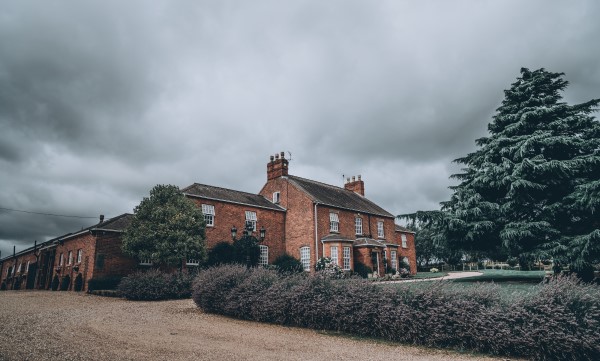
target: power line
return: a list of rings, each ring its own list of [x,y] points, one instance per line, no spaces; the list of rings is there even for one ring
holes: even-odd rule
[[[50,216],[63,217],[72,218],[89,219],[93,219],[97,218],[96,216],[90,217],[92,216],[83,216],[65,215],[48,213],[38,212],[29,211],[12,209],[8,208],[0,207],[0,210],[4,210],[8,211],[24,213],[30,214],[34,214]]]

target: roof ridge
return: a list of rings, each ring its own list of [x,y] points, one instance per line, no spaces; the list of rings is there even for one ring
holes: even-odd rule
[[[266,199],[266,198],[259,194],[242,191],[229,188],[222,187],[205,184],[197,183],[196,182],[180,191],[185,192],[185,190],[190,188],[194,186],[202,186],[220,189],[228,191],[232,191],[234,192],[241,193],[254,196],[258,196],[262,197]]]
[[[350,192],[355,193],[345,188],[340,187],[326,183],[310,179],[293,175],[288,175],[288,177],[298,178],[299,179],[315,183],[326,186]]]

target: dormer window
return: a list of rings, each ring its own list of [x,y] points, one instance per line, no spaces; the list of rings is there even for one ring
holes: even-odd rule
[[[273,203],[278,204],[280,203],[280,192],[274,192],[273,195]]]

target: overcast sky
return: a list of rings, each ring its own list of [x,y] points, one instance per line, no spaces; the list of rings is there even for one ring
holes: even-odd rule
[[[343,187],[343,176],[362,175],[367,197],[394,214],[438,208],[438,203],[449,198],[449,175],[459,170],[450,161],[476,149],[473,140],[487,134],[487,125],[521,67],[563,72],[571,84],[565,95],[566,102],[577,103],[600,97],[600,1],[320,1],[49,1],[0,0],[0,208],[85,217],[94,219],[45,216],[0,209],[0,247],[2,258],[31,245],[94,224],[99,213],[111,217],[131,211],[155,184],[173,184],[182,188],[195,182],[257,193],[265,182],[268,157],[280,151],[291,152],[290,173]]]

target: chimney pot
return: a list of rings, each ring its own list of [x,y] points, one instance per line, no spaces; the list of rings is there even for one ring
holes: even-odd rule
[[[99,218],[101,224],[104,220],[104,216],[102,213]]]
[[[275,157],[275,159],[279,159],[279,154],[276,154]]]
[[[352,182],[355,182],[355,176],[352,176]]]
[[[273,162],[274,161],[274,157],[272,154],[270,157],[270,161]]]
[[[285,154],[282,150],[280,153],[281,159],[284,159]]]
[[[358,175],[358,179],[360,182],[361,178],[361,175]]]
[[[346,179],[346,183],[349,183],[350,181],[350,177],[347,177]]]

